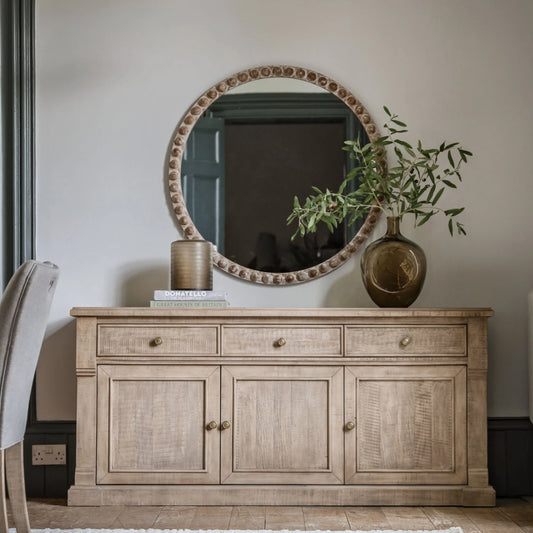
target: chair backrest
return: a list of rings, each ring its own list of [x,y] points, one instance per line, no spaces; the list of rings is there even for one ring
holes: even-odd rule
[[[58,266],[48,262],[39,262],[31,260],[26,262],[19,267],[8,284],[0,302],[0,449],[4,449],[23,440],[26,425],[29,400],[34,376],[59,272]]]

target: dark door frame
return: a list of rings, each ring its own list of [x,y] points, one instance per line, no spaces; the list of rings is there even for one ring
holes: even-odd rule
[[[2,168],[4,247],[2,251],[4,278],[1,285],[4,286],[18,266],[25,261],[35,257],[35,155],[34,124],[35,92],[34,77],[35,7],[34,0],[11,0],[1,2],[1,51],[2,73],[1,85],[2,91]]]

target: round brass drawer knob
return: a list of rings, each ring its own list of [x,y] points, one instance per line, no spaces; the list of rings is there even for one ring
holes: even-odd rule
[[[286,339],[282,337],[278,339],[275,344],[277,347],[281,347],[285,345],[286,343]]]
[[[350,431],[354,429],[355,427],[355,423],[351,421],[350,421],[345,424],[345,429],[346,431]]]
[[[153,341],[154,345],[158,346],[161,345],[162,345],[163,341],[162,337],[158,336],[159,337],[155,337]]]
[[[405,347],[410,344],[412,340],[410,336],[407,336],[403,338],[402,339],[400,342],[401,345]]]
[[[208,423],[206,427],[207,430],[213,430],[217,428],[218,426],[216,422],[214,421],[212,421]]]
[[[229,421],[225,420],[227,421],[223,421],[221,425],[221,430],[225,430],[230,428],[231,425]]]

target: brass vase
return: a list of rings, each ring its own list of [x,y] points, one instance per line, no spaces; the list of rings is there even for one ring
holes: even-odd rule
[[[171,243],[171,265],[170,286],[171,290],[212,290],[213,286],[212,263],[212,243],[202,240],[179,240]]]
[[[420,294],[426,276],[426,258],[422,248],[402,235],[399,228],[399,217],[387,217],[387,233],[381,238],[373,242],[366,248],[361,260],[362,277],[366,290],[373,301],[380,307],[409,307]]]

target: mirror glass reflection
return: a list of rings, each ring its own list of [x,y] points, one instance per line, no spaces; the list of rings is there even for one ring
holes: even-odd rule
[[[311,186],[336,190],[354,163],[342,149],[344,140],[358,137],[368,143],[366,132],[350,109],[334,95],[312,84],[295,79],[271,78],[246,83],[223,95],[211,105],[195,125],[187,141],[182,164],[182,189],[188,210],[195,225],[203,237],[216,245],[219,252],[239,265],[266,272],[291,272],[315,266],[336,254],[353,238],[360,224],[349,227],[342,225],[332,235],[324,225],[317,233],[290,241],[297,225],[287,226],[286,219],[292,208],[295,194],[302,200],[311,193]]]

